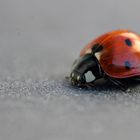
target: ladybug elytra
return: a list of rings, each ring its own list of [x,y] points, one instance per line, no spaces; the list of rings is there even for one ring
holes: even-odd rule
[[[93,84],[99,79],[104,78],[111,81],[122,89],[126,89],[125,88],[121,81],[123,79],[140,77],[140,36],[137,34],[133,32],[126,30],[114,30],[116,31],[109,32],[100,36],[92,41],[86,46],[82,50],[78,59],[76,59],[72,66],[72,68],[70,76],[71,83],[74,85],[80,86]]]

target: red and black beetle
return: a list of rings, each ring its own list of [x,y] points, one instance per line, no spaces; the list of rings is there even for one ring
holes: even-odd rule
[[[140,36],[137,34],[133,32],[126,30],[114,30],[116,31],[109,32],[100,36],[92,41],[86,46],[82,50],[78,59],[73,63],[72,70],[70,76],[71,83],[74,85],[81,86],[90,84],[94,84],[95,81],[101,78],[104,78],[109,80],[123,89],[126,87],[122,84],[121,80],[129,78],[139,78],[140,76]]]

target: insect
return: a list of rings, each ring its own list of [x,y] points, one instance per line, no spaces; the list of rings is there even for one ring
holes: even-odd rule
[[[81,50],[79,58],[75,60],[72,66],[72,68],[70,76],[70,80],[73,86],[74,85],[75,85],[79,87],[93,85],[97,80],[102,78],[106,79],[110,81],[119,87],[123,90],[127,89],[125,85],[124,85],[122,81],[124,80],[131,79],[140,79],[140,37],[137,33],[127,30],[115,30],[104,34],[93,40]]]

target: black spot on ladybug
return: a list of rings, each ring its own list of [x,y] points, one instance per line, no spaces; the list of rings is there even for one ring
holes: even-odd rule
[[[125,42],[127,46],[131,47],[132,45],[132,43],[130,39],[125,39]]]
[[[95,44],[94,46],[93,44],[92,51],[93,55],[94,53],[99,52],[103,50],[103,46],[99,44]]]
[[[129,61],[125,61],[125,68],[129,70],[130,68],[131,70],[131,65]]]

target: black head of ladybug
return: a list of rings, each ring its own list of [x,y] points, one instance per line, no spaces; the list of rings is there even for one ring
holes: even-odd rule
[[[102,72],[99,64],[97,59],[94,55],[90,54],[86,54],[86,55],[80,57],[73,63],[71,72],[70,77],[70,78],[72,85],[75,85],[81,87],[85,86],[85,85],[90,83],[94,83],[94,81],[102,77]]]

